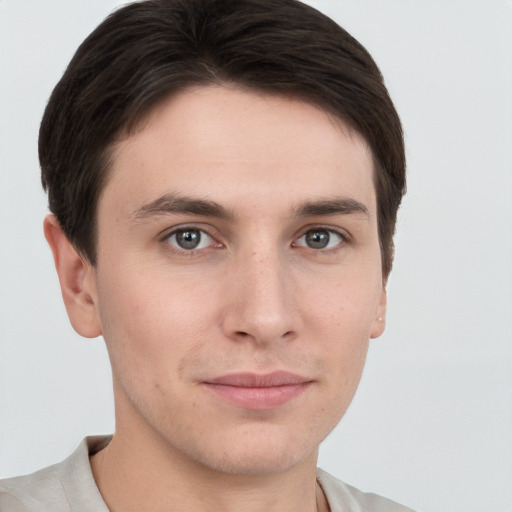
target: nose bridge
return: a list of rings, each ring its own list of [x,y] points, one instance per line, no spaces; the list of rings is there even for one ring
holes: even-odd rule
[[[268,343],[291,336],[298,329],[297,320],[298,316],[295,306],[292,277],[284,256],[274,244],[268,243],[241,253],[236,259],[232,282],[229,293],[228,309],[225,316],[225,330],[230,337],[249,338],[259,343]]]

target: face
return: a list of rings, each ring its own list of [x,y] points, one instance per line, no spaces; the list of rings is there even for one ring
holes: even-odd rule
[[[382,333],[385,302],[378,237],[372,159],[364,141],[320,109],[300,101],[221,87],[202,87],[187,90],[161,104],[145,121],[137,133],[120,142],[114,151],[112,173],[98,204],[98,265],[90,270],[93,307],[110,354],[115,384],[117,433],[156,439],[167,451],[207,468],[231,474],[266,474],[282,472],[316,456],[317,447],[345,413],[360,379],[370,338]]]

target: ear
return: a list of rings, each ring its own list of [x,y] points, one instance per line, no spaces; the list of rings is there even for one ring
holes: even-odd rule
[[[370,334],[370,338],[373,339],[378,337],[382,335],[385,329],[387,299],[386,286],[385,280],[382,285],[382,288],[380,297],[376,312],[375,318],[372,327]]]
[[[102,334],[97,305],[96,273],[94,267],[84,258],[78,254],[62,230],[55,216],[49,214],[44,221],[44,234],[53,254],[54,260],[60,283],[63,300],[71,323],[76,332],[85,337],[92,338]]]

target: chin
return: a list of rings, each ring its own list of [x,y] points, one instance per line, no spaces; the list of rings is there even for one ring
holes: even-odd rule
[[[209,467],[217,472],[234,476],[259,477],[271,476],[288,472],[300,464],[310,460],[312,464],[316,465],[317,449],[313,453],[305,454],[301,454],[285,451],[284,450],[278,453],[274,450],[262,449],[260,448],[257,453],[231,453],[225,454],[218,459],[209,461]]]
[[[302,464],[309,464],[313,467],[316,467],[319,440],[310,438],[310,434],[288,431],[277,431],[260,426],[258,429],[253,426],[242,434],[223,436],[216,436],[215,441],[210,437],[208,445],[202,443],[191,449],[188,455],[198,463],[216,472],[235,476],[262,477],[285,473]]]

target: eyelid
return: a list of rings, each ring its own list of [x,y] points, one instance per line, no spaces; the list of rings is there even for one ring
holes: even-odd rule
[[[201,231],[205,233],[214,239],[218,239],[219,237],[218,231],[211,226],[201,222],[183,222],[164,229],[156,236],[160,239],[165,240],[170,236],[178,231],[182,231],[188,229]]]

